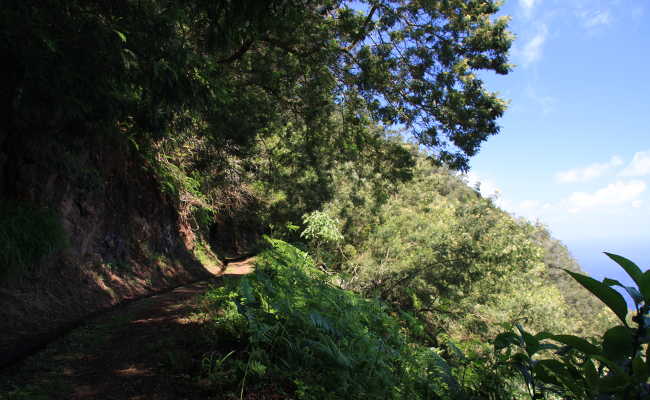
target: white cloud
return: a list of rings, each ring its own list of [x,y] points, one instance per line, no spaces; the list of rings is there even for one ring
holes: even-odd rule
[[[519,204],[519,208],[523,210],[530,210],[539,208],[541,204],[539,201],[535,200],[524,200]]]
[[[475,188],[478,187],[480,192],[482,196],[487,197],[494,196],[498,196],[501,192],[497,185],[493,181],[489,179],[483,178],[473,172],[469,172],[465,175],[468,185]]]
[[[597,26],[604,25],[609,25],[612,19],[609,11],[605,10],[606,11],[598,11],[584,12],[579,15],[583,20],[583,25],[587,28],[593,28]]]
[[[536,35],[531,38],[524,46],[522,51],[523,61],[524,66],[527,66],[537,61],[541,58],[543,46],[545,42],[548,33],[548,29],[546,25],[541,24],[539,30]]]
[[[532,221],[542,218],[550,213],[558,211],[558,204],[553,204],[549,202],[543,202],[539,200],[527,199],[511,206],[508,210],[516,215],[525,217]]]
[[[526,9],[530,9],[534,7],[534,5],[539,1],[537,0],[519,0],[519,3],[522,8]]]
[[[528,86],[526,90],[526,95],[541,108],[542,114],[546,115],[553,111],[557,102],[557,100],[553,97],[545,95],[540,95],[532,86]]]
[[[636,180],[634,181],[613,183],[592,193],[579,192],[575,192],[570,195],[568,199],[569,212],[573,213],[578,212],[584,209],[605,206],[612,206],[621,205],[634,202],[639,200],[638,197],[646,190],[646,183],[642,181]]]
[[[523,10],[524,14],[529,18],[532,13],[532,11],[536,4],[542,2],[539,0],[519,0],[519,4],[520,6]]]
[[[474,188],[478,188],[481,195],[485,198],[490,198],[493,200],[494,204],[503,209],[510,209],[512,205],[510,201],[502,197],[502,191],[493,180],[482,177],[471,171],[463,175],[468,185]]]
[[[577,168],[558,172],[555,176],[556,181],[560,183],[586,182],[587,181],[592,180],[601,176],[607,171],[613,168],[623,165],[623,161],[619,156],[614,156],[606,163],[594,163],[582,168]]]
[[[634,176],[636,177],[641,176],[650,175],[650,150],[646,151],[638,152],[633,156],[631,163],[619,174],[622,176]]]

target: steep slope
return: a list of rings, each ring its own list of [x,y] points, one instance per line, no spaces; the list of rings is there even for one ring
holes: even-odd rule
[[[210,276],[210,272],[196,260],[191,227],[180,219],[173,200],[161,191],[159,182],[145,160],[124,141],[103,138],[99,135],[73,135],[68,132],[49,135],[24,135],[3,149],[2,186],[4,209],[3,222],[8,225],[20,211],[37,218],[39,214],[29,211],[46,209],[60,226],[66,247],[57,251],[49,251],[35,263],[21,264],[18,256],[5,262],[13,264],[0,266],[2,274],[0,282],[0,317],[4,328],[0,334],[0,364],[5,363],[21,352],[83,317],[123,301]],[[27,231],[12,246],[28,254],[35,232]],[[220,264],[215,260],[210,264],[214,272],[219,271]],[[17,229],[30,230],[29,225]]]

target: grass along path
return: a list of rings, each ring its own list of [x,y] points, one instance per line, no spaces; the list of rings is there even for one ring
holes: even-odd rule
[[[210,349],[203,325],[205,316],[196,313],[196,306],[201,294],[209,288],[220,284],[219,274],[212,279],[177,288],[169,292],[133,302],[127,306],[96,317],[89,323],[72,331],[62,338],[52,343],[44,350],[0,372],[0,400],[29,399],[128,399],[132,400],[157,399],[197,399],[214,398],[214,392],[207,380],[198,379],[202,360]],[[242,275],[252,272],[254,259],[250,258],[242,261],[229,263],[221,275]]]

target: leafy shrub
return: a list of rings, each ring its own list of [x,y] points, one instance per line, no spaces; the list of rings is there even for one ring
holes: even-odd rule
[[[306,226],[300,236],[309,241],[310,249],[313,253],[317,263],[325,262],[328,258],[330,252],[325,250],[333,250],[332,246],[336,245],[341,242],[344,238],[338,227],[339,221],[322,211],[316,211],[303,215],[303,224]]]
[[[305,230],[301,233],[301,237],[318,242],[329,242],[333,243],[340,242],[343,238],[337,227],[338,221],[325,213],[320,211],[314,211],[313,213],[307,214],[303,217],[303,222],[306,226]]]
[[[454,398],[458,389],[448,366],[435,350],[408,342],[397,320],[388,314],[386,307],[377,301],[365,299],[354,293],[332,286],[327,275],[315,268],[312,260],[307,254],[284,242],[270,239],[272,247],[257,257],[255,274],[237,280],[229,280],[226,286],[212,290],[206,296],[208,312],[212,317],[218,340],[240,344],[237,353],[223,362],[223,371],[238,371],[232,375],[237,378],[242,391],[280,383],[283,388],[302,399],[437,398]]]
[[[190,221],[193,229],[197,232],[201,231],[207,232],[214,218],[216,211],[211,203],[210,199],[206,196],[201,186],[201,177],[197,174],[189,174],[182,168],[174,164],[171,156],[160,154],[154,159],[155,171],[161,182],[161,190],[169,194],[178,201],[179,212],[182,219]]]
[[[65,247],[67,242],[63,228],[57,216],[49,210],[2,200],[0,204],[0,277],[6,278],[11,275],[22,273],[26,270],[33,267],[41,258]]]
[[[513,369],[519,371],[532,399],[542,399],[552,395],[567,399],[597,399],[638,400],[650,398],[650,354],[648,345],[650,341],[650,271],[643,272],[632,261],[617,255],[605,253],[624,269],[634,282],[636,286],[626,286],[615,280],[607,278],[601,282],[587,276],[566,270],[576,281],[602,301],[620,319],[620,324],[607,330],[601,338],[589,340],[574,335],[557,335],[547,332],[541,332],[534,335],[528,332],[519,324],[514,331],[503,332],[495,338],[495,350],[500,353]],[[626,303],[622,295],[611,287],[619,286],[631,296],[635,305],[635,310],[630,317]]]

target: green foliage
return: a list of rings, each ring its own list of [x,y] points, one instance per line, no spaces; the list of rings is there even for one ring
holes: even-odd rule
[[[122,3],[118,8],[101,1],[30,1],[9,0],[0,12],[0,39],[7,71],[1,78],[3,90],[0,103],[7,108],[6,132],[13,135],[16,128],[47,132],[96,126],[130,136],[136,148],[150,140],[175,136],[186,126],[220,144],[229,154],[246,155],[256,145],[254,140],[294,123],[290,134],[310,132],[298,157],[317,164],[318,150],[330,140],[330,123],[339,105],[344,105],[343,130],[353,130],[364,117],[385,125],[400,124],[408,127],[422,144],[438,151],[438,160],[463,169],[485,139],[499,131],[495,121],[505,110],[505,103],[487,90],[474,72],[488,69],[503,75],[508,72],[507,54],[512,38],[505,18],[491,18],[499,9],[496,1],[406,2],[400,5],[391,0],[343,1],[305,1],[167,2],[152,0]],[[319,180],[328,179],[315,170]]]
[[[29,205],[5,201],[0,201],[0,277],[5,278],[12,275],[21,275],[34,268],[42,258],[64,248],[68,243],[60,219],[50,210]]]
[[[572,272],[567,270],[567,273],[572,276],[575,280],[588,290],[606,304],[619,318],[626,325],[625,319],[627,314],[627,305],[622,295],[608,285],[587,276]]]
[[[376,301],[365,299],[354,293],[334,287],[326,275],[314,267],[313,262],[308,255],[281,241],[271,240],[272,248],[263,252],[256,260],[256,272],[238,281],[229,281],[227,286],[212,290],[206,296],[209,314],[213,316],[213,325],[217,332],[214,340],[236,344],[236,353],[223,361],[225,371],[230,371],[239,391],[250,391],[266,384],[274,383],[286,388],[296,397],[309,399],[422,398],[453,398],[458,388],[448,366],[435,351],[407,341],[397,320],[389,316],[386,308]]]
[[[195,233],[201,235],[207,240],[211,229],[217,218],[231,215],[256,203],[248,187],[243,180],[243,171],[238,159],[218,151],[218,146],[203,138],[197,136],[195,132],[186,131],[176,137],[162,140],[148,150],[149,165],[158,178],[161,190],[169,195],[175,202],[182,220],[190,225]]]
[[[2,21],[0,35],[9,73],[4,77],[7,90],[3,98],[12,108],[11,123],[19,127],[27,126],[33,129],[61,129],[75,122],[99,123],[106,127],[118,124],[146,137],[159,137],[168,133],[168,128],[181,122],[188,123],[187,115],[179,119],[179,113],[189,111],[206,119],[215,112],[209,106],[210,101],[218,102],[218,106],[233,106],[233,99],[224,95],[231,89],[224,84],[214,91],[214,84],[220,81],[214,75],[219,62],[235,52],[247,41],[289,16],[278,7],[278,2],[263,4],[244,2],[216,4],[202,2],[172,3],[150,0],[124,3],[117,8],[100,1],[76,1],[68,2],[8,1],[0,14]],[[252,132],[243,138],[229,138],[240,142],[251,137]],[[222,132],[221,137],[227,137],[229,132]],[[221,28],[227,20],[229,28]],[[209,53],[216,57],[204,57]]]
[[[579,336],[588,337],[600,335],[610,327],[616,324],[616,317],[614,313],[604,307],[602,303],[567,273],[566,270],[576,273],[585,274],[578,263],[571,255],[567,247],[558,240],[551,237],[549,232],[544,226],[537,224],[532,234],[533,241],[544,249],[543,260],[546,268],[543,274],[545,279],[557,287],[567,305],[564,315],[564,319],[571,322],[556,330],[562,330]]]
[[[605,253],[626,271],[636,284],[632,287],[626,286],[617,281],[606,278],[601,282],[580,274],[567,271],[574,279],[600,300],[620,318],[620,324],[607,330],[600,339],[587,340],[574,335],[555,335],[544,331],[532,336],[521,325],[517,325],[518,334],[511,331],[499,334],[495,340],[495,350],[501,353],[510,366],[520,372],[532,399],[545,398],[549,395],[557,395],[563,398],[580,399],[646,399],[650,397],[650,365],[648,347],[650,340],[650,298],[641,293],[650,280],[650,273],[641,271],[633,262],[621,256]],[[628,324],[628,311],[623,297],[611,287],[618,286],[627,291],[633,298],[636,310]]]
[[[51,398],[48,392],[40,388],[36,387],[28,386],[12,389],[4,393],[0,393],[0,399],[5,400],[47,400]]]
[[[347,190],[359,192],[354,199],[364,199],[367,190],[371,191],[367,197],[383,198],[387,188],[411,178],[411,171],[414,161],[409,150],[393,136],[373,124],[368,117],[358,118],[347,115],[353,112],[341,105],[340,115],[335,114],[319,128],[304,129],[299,121],[277,129],[260,143],[251,169],[255,170],[255,192],[265,206],[268,224],[283,227],[286,223],[300,221],[303,215],[320,209],[335,196],[340,196],[342,180],[338,177],[345,174]],[[299,236],[288,234],[285,238],[295,241],[299,240]],[[356,236],[356,232],[347,230],[345,234],[351,233]],[[321,132],[315,136],[314,131]]]
[[[438,160],[458,168],[467,168],[467,156],[473,155],[482,141],[499,130],[490,119],[501,115],[505,108],[505,103],[484,89],[482,81],[472,72],[478,69],[488,69],[500,74],[508,73],[507,54],[512,38],[506,29],[508,18],[490,18],[498,9],[498,2],[490,1],[479,2],[456,0],[440,2],[407,1],[398,3],[390,0],[368,0],[359,2],[368,9],[367,13],[357,13],[346,3],[338,13],[341,36],[348,52],[343,53],[346,61],[343,78],[353,89],[347,94],[352,100],[356,97],[370,99],[369,109],[374,118],[385,123],[402,123],[410,128],[421,143],[435,148]],[[377,99],[378,93],[384,101]]]
[[[221,261],[217,257],[210,246],[210,245],[204,242],[200,239],[195,240],[195,246],[193,250],[194,255],[199,262],[206,267],[213,266],[221,265]]]
[[[245,315],[240,314],[238,305],[239,295],[236,290],[234,291],[232,286],[222,286],[208,291],[203,298],[205,308],[212,317],[212,328],[218,341],[222,338],[233,338],[239,340],[246,334],[246,319]]]
[[[199,172],[187,173],[181,160],[177,160],[161,151],[153,162],[155,168],[154,170],[160,181],[161,187],[161,191],[168,193],[176,202],[181,219],[189,222],[195,232],[208,233],[216,212],[215,208],[205,192],[207,191],[202,184],[203,179]]]
[[[314,256],[317,264],[323,263],[328,264],[332,258],[331,254],[335,254],[337,250],[336,246],[344,239],[343,235],[339,232],[339,221],[333,218],[326,213],[321,211],[315,211],[303,216],[303,222],[305,229],[301,232],[300,237],[308,240],[310,251]]]
[[[419,157],[413,180],[398,185],[393,194],[379,202],[352,202],[343,197],[337,198],[325,207],[331,214],[344,218],[343,226],[357,241],[348,241],[342,246],[346,259],[341,260],[346,276],[346,286],[360,291],[368,296],[377,296],[417,315],[427,322],[429,333],[435,335],[444,331],[452,332],[455,338],[479,337],[485,340],[496,333],[494,327],[501,323],[512,321],[532,311],[535,315],[535,327],[539,329],[559,328],[557,314],[566,308],[561,295],[544,277],[543,251],[532,240],[533,227],[528,223],[516,220],[496,207],[488,200],[481,198],[457,176],[445,169],[432,167],[423,157]],[[347,191],[349,183],[344,174],[337,186]],[[353,232],[369,228],[368,234],[362,236]]]
[[[158,178],[163,191],[176,202],[179,218],[198,235],[195,254],[203,263],[214,262],[208,241],[216,222],[224,225],[238,217],[248,227],[261,224],[290,241],[307,240],[315,259],[279,240],[259,256],[256,274],[213,290],[204,298],[218,344],[232,349],[210,353],[204,360],[205,376],[242,396],[244,389],[277,384],[299,398],[510,398],[527,387],[534,398],[541,392],[586,398],[606,387],[615,387],[613,394],[641,396],[647,374],[647,356],[638,351],[646,342],[645,330],[650,279],[628,260],[610,254],[633,278],[637,287],[623,287],[637,302],[636,328],[627,319],[627,309],[612,280],[600,282],[584,276],[566,249],[543,228],[512,218],[463,182],[453,169],[464,170],[484,140],[498,132],[496,121],[505,110],[505,102],[486,89],[476,71],[510,72],[507,54],[512,39],[505,17],[494,18],[500,2],[489,0],[418,1],[414,0],[165,2],[158,0],[130,2],[9,0],[0,11],[0,49],[5,57],[5,73],[0,76],[0,105],[5,112],[0,128],[0,144],[11,150],[20,132],[84,134],[95,131],[126,139]],[[46,211],[0,202],[0,262],[4,272],[26,269],[65,244],[59,221]],[[76,155],[63,153],[61,161],[81,186],[91,188],[103,182],[98,171],[78,169]],[[497,352],[489,353],[484,343],[504,323],[512,323],[528,317],[527,326],[497,337]],[[583,299],[587,290],[597,295],[623,323],[606,330],[611,319],[600,303]],[[545,334],[570,328],[572,334],[604,334],[600,343],[591,343],[577,336]],[[524,386],[512,382],[513,371],[500,368],[506,361],[524,375]],[[390,126],[401,126],[418,144],[407,144]],[[563,351],[542,360],[552,350]]]
[[[301,234],[302,237],[316,243],[337,243],[343,240],[343,236],[339,231],[338,226],[338,221],[325,213],[320,211],[315,211],[302,217],[305,228]]]
[[[379,297],[417,316],[423,323],[431,344],[437,345],[435,337],[447,332],[456,342],[471,344],[466,350],[489,352],[476,343],[487,341],[499,332],[500,325],[527,318],[529,328],[535,331],[552,330],[580,334],[602,334],[612,323],[609,312],[597,300],[581,299],[588,292],[569,277],[559,276],[560,266],[565,266],[576,272],[582,272],[564,246],[550,236],[545,228],[513,217],[496,207],[490,199],[484,199],[457,174],[445,168],[433,167],[423,155],[403,144],[411,153],[417,165],[411,170],[413,180],[405,182],[390,182],[381,174],[360,176],[352,165],[344,164],[335,171],[335,186],[337,190],[332,200],[323,206],[324,211],[340,220],[344,239],[336,249],[327,252],[321,257],[329,257],[328,268],[341,271],[342,285],[371,297]],[[579,310],[582,305],[587,306],[588,314]]]

